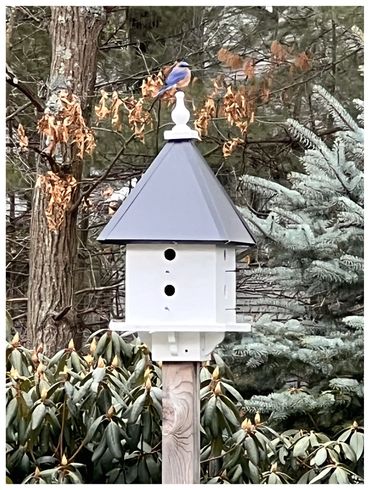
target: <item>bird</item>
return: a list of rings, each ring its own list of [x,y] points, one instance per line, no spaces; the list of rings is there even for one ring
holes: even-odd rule
[[[150,111],[154,104],[163,94],[169,90],[174,88],[178,89],[180,88],[184,88],[189,85],[191,78],[191,73],[190,66],[186,61],[177,62],[166,78],[164,85],[159,91],[154,100],[150,108]]]

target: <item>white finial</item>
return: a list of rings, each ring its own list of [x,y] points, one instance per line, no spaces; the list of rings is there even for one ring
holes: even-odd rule
[[[175,95],[176,99],[176,103],[174,108],[171,114],[172,119],[175,125],[172,129],[164,132],[164,139],[167,140],[190,139],[200,139],[199,135],[197,131],[191,129],[187,124],[190,118],[190,113],[185,106],[184,102],[184,98],[185,94],[181,91],[177,91]]]

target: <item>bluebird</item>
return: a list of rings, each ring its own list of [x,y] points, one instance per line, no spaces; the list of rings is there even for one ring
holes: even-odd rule
[[[191,73],[190,66],[186,61],[177,62],[166,78],[164,86],[160,90],[154,100],[151,107],[152,108],[155,101],[159,98],[166,92],[171,89],[176,88],[183,88],[189,85],[191,78]]]

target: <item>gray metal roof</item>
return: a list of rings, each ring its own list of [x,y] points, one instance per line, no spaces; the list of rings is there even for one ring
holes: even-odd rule
[[[180,140],[167,143],[99,235],[98,240],[104,243],[157,242],[227,242],[246,245],[255,245],[255,241],[246,223],[199,151],[191,140]]]

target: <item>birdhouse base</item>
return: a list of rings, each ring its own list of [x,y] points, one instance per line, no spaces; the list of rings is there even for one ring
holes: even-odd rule
[[[222,342],[226,331],[230,331],[247,332],[251,331],[251,325],[247,323],[200,325],[175,325],[171,331],[169,325],[150,325],[146,326],[129,324],[118,320],[112,320],[110,323],[110,328],[115,331],[125,331],[138,332],[141,341],[147,344],[152,353],[153,360],[158,361],[205,361],[209,359],[210,355],[217,345]]]

